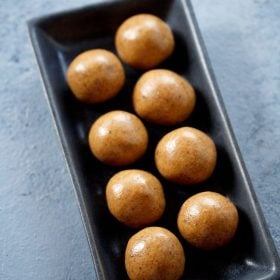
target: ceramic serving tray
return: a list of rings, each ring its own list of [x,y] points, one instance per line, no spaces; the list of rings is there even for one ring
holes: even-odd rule
[[[127,228],[116,221],[110,214],[107,208],[104,193],[106,184],[111,176],[121,169],[106,166],[97,161],[90,152],[87,139],[89,129],[93,121],[102,114],[109,111],[119,109],[132,112],[131,95],[134,84],[142,73],[125,66],[127,78],[125,87],[117,97],[101,105],[85,105],[75,99],[66,83],[65,74],[69,64],[75,56],[83,51],[94,48],[103,48],[116,52],[114,45],[114,35],[117,28],[124,19],[139,13],[151,13],[160,17],[170,25],[175,35],[176,47],[174,54],[159,67],[176,71],[190,81],[197,93],[197,104],[192,117],[179,126],[191,126],[199,129],[210,135],[216,143],[218,152],[218,162],[213,176],[205,183],[192,187],[180,187],[164,180],[156,170],[154,162],[154,150],[157,142],[163,135],[177,127],[164,127],[154,126],[144,122],[148,130],[150,139],[147,153],[142,159],[128,167],[147,170],[156,175],[162,181],[167,201],[167,205],[164,215],[156,224],[167,228],[179,237],[184,247],[186,256],[186,265],[183,279],[249,279],[253,280],[280,279],[279,259],[266,225],[235,140],[224,107],[200,34],[190,2],[185,0],[143,0],[139,1],[121,0],[117,1],[104,1],[84,8],[43,17],[29,21],[29,32],[39,66],[53,117],[72,178],[95,267],[97,279],[119,280],[128,278],[124,266],[124,252],[127,241],[136,231]],[[181,238],[176,226],[177,213],[184,200],[196,193],[205,190],[220,192],[230,198],[238,208],[240,219],[238,231],[233,241],[226,247],[213,252],[205,252],[192,248]]]

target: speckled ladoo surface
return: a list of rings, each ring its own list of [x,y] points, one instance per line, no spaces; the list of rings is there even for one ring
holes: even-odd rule
[[[70,179],[43,92],[40,77],[27,32],[26,19],[93,3],[93,0],[63,0],[19,1],[11,0],[0,2],[0,18],[1,22],[0,35],[0,145],[0,279],[8,280],[83,279],[95,279],[91,262],[91,257]],[[279,204],[280,158],[280,94],[280,47],[280,2],[273,0],[240,0],[232,1],[210,0],[192,0],[195,12],[226,107],[244,159],[277,249],[280,253],[280,208]]]

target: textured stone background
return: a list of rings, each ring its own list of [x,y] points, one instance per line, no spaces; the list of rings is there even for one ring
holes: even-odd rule
[[[25,21],[33,17],[94,2],[93,0],[42,0],[38,1],[24,0],[1,0],[0,5],[0,148],[0,279],[10,280],[81,279],[94,279],[90,255],[74,194],[44,96],[36,64],[29,41]],[[195,11],[230,118],[245,161],[278,251],[280,253],[280,207],[279,203],[280,159],[280,34],[280,1],[276,0],[192,0]]]

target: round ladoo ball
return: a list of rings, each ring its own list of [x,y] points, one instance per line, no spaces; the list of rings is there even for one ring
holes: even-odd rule
[[[194,90],[187,80],[170,70],[158,69],[156,70],[151,70],[143,74],[137,82],[133,92],[133,105],[135,110],[138,115],[147,121],[155,124],[164,125],[174,125],[179,123],[188,118],[194,109],[196,98]]]
[[[106,188],[106,197],[108,208],[113,216],[122,223],[132,228],[138,228],[149,225],[158,220],[163,214],[165,207],[165,199],[162,185],[158,179],[150,173],[140,170],[125,170],[119,172],[112,177],[109,181]]]
[[[180,279],[184,270],[185,260],[184,251],[181,244],[175,235],[168,230],[160,227],[148,227],[133,235],[128,242],[125,253],[125,265],[128,276],[132,280],[175,280]]]
[[[138,117],[130,113],[123,111],[111,111],[111,112],[104,114],[95,121],[92,126],[89,133],[89,145],[93,155],[103,163],[113,166],[119,166],[131,164],[143,156],[147,148],[148,142],[148,134],[146,128]]]
[[[124,85],[125,79],[125,73],[122,65],[120,61],[112,52],[101,49],[95,49],[86,51],[77,56],[71,63],[68,68],[67,75],[67,81],[69,86],[76,98],[85,103],[100,103],[108,100],[117,95]]]
[[[197,129],[189,127],[183,127],[174,130],[164,136],[159,142],[155,151],[155,161],[157,168],[163,177],[172,182],[182,185],[191,185],[201,183],[210,177],[214,170],[216,163],[217,154],[215,145],[211,138],[201,131]]]
[[[117,51],[122,60],[129,65],[137,69],[148,69],[153,68],[162,62],[168,57],[170,56],[174,49],[175,44],[172,32],[169,26],[162,20],[156,16],[149,14],[139,14],[129,18],[122,23],[118,29],[115,38],[115,43]]]
[[[203,192],[193,196],[186,200],[180,209],[177,222],[180,233],[190,244],[198,248],[206,250],[211,250],[216,249],[225,245],[234,237],[238,224],[238,212],[234,204],[224,196],[214,192]]]

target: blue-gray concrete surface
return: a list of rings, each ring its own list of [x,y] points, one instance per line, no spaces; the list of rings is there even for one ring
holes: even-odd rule
[[[40,15],[93,3],[93,0],[42,0],[38,1],[24,0],[0,0],[0,179],[0,279],[10,280],[81,279],[94,279],[94,275],[89,251],[79,212],[58,139],[55,133],[41,84],[40,78],[27,33],[26,20]],[[280,52],[280,1],[274,0],[192,0],[195,11],[228,112],[248,170],[277,248],[280,253],[280,193],[279,189],[280,173]]]

